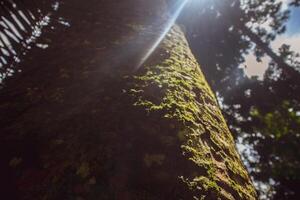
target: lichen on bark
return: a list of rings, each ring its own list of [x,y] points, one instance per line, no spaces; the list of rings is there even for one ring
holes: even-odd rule
[[[142,107],[150,113],[155,112],[161,113],[163,118],[171,119],[177,122],[178,133],[173,133],[181,143],[181,148],[184,156],[200,168],[200,172],[194,172],[193,176],[187,177],[181,176],[182,181],[195,191],[195,199],[206,199],[214,198],[227,199],[254,199],[256,194],[249,177],[245,169],[235,148],[234,141],[228,129],[217,102],[189,48],[182,32],[178,26],[174,26],[157,50],[155,54],[141,71],[139,75],[134,76],[135,83],[130,92],[136,99],[135,105]]]

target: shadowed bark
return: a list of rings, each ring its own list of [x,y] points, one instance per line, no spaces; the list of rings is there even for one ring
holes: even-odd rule
[[[173,27],[146,62],[139,66],[140,62],[164,30],[164,25],[168,21],[167,8],[162,0],[129,0],[125,1],[107,0],[93,0],[88,3],[73,0],[66,1],[61,11],[71,23],[71,28],[60,37],[58,30],[47,33],[54,43],[47,50],[33,53],[35,59],[29,59],[24,64],[24,72],[16,78],[8,80],[0,95],[0,112],[6,114],[0,116],[1,150],[5,180],[0,181],[7,181],[7,195],[16,195],[14,199],[171,199],[255,199],[256,195],[250,179],[235,148],[234,142],[223,118],[215,98],[189,48],[183,33],[177,25]]]

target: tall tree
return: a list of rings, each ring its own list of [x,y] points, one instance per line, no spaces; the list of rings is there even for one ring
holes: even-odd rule
[[[35,52],[35,57],[23,63],[23,73],[17,77],[7,80],[5,88],[0,91],[0,112],[7,114],[0,116],[1,134],[1,149],[4,172],[2,181],[7,181],[7,191],[19,191],[9,194],[21,199],[202,199],[256,199],[256,192],[235,148],[234,141],[219,110],[217,102],[188,46],[186,39],[179,26],[171,26],[173,14],[168,14],[168,10],[178,11],[185,1],[179,1],[173,9],[169,9],[164,0],[129,0],[125,1],[109,0],[93,0],[86,2],[79,0],[66,1],[61,11],[72,25],[64,37],[57,37],[59,30],[48,32],[48,40],[53,42],[49,48],[42,52]]]
[[[300,178],[298,174],[299,168],[299,155],[293,148],[299,144],[298,117],[290,117],[299,114],[299,75],[299,64],[296,53],[290,51],[289,46],[283,44],[278,52],[270,47],[270,43],[280,34],[285,31],[285,23],[289,15],[288,10],[282,10],[282,1],[258,0],[250,1],[228,0],[224,1],[218,0],[214,0],[204,3],[194,1],[190,9],[194,8],[194,12],[186,12],[183,16],[181,21],[186,25],[186,32],[192,48],[207,78],[214,90],[222,99],[223,111],[226,115],[226,119],[236,136],[242,136],[252,145],[259,155],[256,159],[250,158],[253,177],[258,181],[267,182],[273,180],[275,188],[271,193],[274,199],[299,199],[298,187]],[[244,56],[249,52],[254,50],[258,60],[265,54],[272,59],[263,81],[255,78],[248,78],[239,67],[244,61]],[[291,1],[290,6],[297,6],[297,1]],[[197,11],[195,4],[201,4],[201,9]],[[270,129],[270,124],[275,128]]]

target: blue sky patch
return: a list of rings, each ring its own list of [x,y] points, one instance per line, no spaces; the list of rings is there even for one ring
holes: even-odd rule
[[[291,17],[288,22],[287,25],[287,32],[285,32],[289,35],[291,35],[295,34],[300,33],[300,9],[299,7],[297,8],[293,8],[291,11]]]

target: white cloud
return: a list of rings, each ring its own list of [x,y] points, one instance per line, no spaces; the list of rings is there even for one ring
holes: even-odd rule
[[[272,48],[278,49],[282,44],[286,44],[290,45],[292,50],[296,52],[300,53],[300,33],[292,35],[282,35],[277,37],[275,41],[271,44]]]
[[[270,58],[266,57],[267,56],[263,57],[261,62],[257,62],[256,60],[256,56],[254,54],[250,54],[246,56],[244,66],[245,64],[245,68],[244,68],[246,75],[250,77],[253,76],[257,76],[261,79],[262,78],[264,73],[268,66],[268,64],[270,60]]]
[[[247,76],[258,76],[262,78],[264,73],[268,66],[268,62],[270,61],[270,58],[266,56],[262,58],[262,62],[258,62],[257,63],[256,58],[253,54],[249,54],[246,58],[245,64],[247,67],[245,68],[245,72]],[[278,52],[278,48],[283,44],[287,44],[291,46],[291,50],[296,51],[294,52],[300,53],[300,33],[289,36],[290,35],[284,35],[278,36],[274,42],[272,42],[271,47],[275,50],[273,51]]]
[[[281,0],[282,4],[283,2],[282,6],[283,10],[286,10],[288,8],[288,4],[292,1],[290,0]]]
[[[244,65],[245,67],[245,72],[247,76],[257,76],[260,78],[262,78],[265,71],[268,67],[268,62],[269,64],[270,58],[267,56],[263,57],[261,62],[257,62],[256,60],[256,56],[252,53],[246,56]],[[295,33],[297,34],[289,35],[286,34],[278,36],[275,41],[271,43],[272,50],[273,48],[275,52],[278,52],[278,48],[283,44],[287,44],[291,46],[291,50],[296,51],[294,52],[300,53],[300,33]],[[293,0],[277,0],[277,2],[282,2],[282,10],[284,10],[288,9],[288,4]],[[267,30],[270,28],[269,25],[270,21],[268,21],[263,24],[254,24],[254,26],[258,26],[266,28]]]

